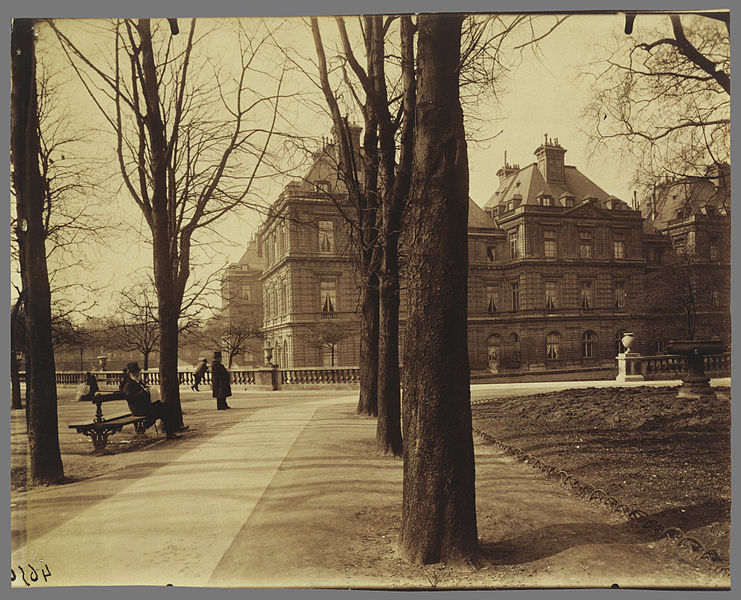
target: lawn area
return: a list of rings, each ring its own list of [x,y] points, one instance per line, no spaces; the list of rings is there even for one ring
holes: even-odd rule
[[[731,487],[730,428],[730,388],[716,388],[717,400],[676,399],[676,388],[642,386],[631,388],[582,388],[523,396],[494,398],[473,403],[474,426],[497,440],[540,458],[543,462],[560,468],[633,508],[642,510],[668,527],[678,527],[688,535],[698,538],[707,549],[718,548],[725,563],[729,557]]]

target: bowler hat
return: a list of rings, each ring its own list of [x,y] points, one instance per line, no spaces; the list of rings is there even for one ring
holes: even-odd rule
[[[130,373],[135,374],[140,372],[141,370],[138,364],[138,362],[131,362],[127,364],[127,368]]]
[[[215,359],[221,360],[222,356],[222,355],[221,351],[214,351],[213,356],[214,360]]]

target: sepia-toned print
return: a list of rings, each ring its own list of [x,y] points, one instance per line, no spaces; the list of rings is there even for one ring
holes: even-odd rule
[[[676,12],[453,13],[239,18],[16,18],[11,31],[10,363],[11,587],[138,586],[396,590],[480,590],[560,588],[729,589],[731,556],[731,312],[730,12],[700,10]]]

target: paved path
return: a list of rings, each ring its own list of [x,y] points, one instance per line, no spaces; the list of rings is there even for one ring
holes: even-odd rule
[[[356,392],[299,395],[278,392],[257,409],[228,411],[238,421],[216,435],[193,435],[178,442],[161,444],[134,455],[139,462],[100,477],[58,487],[38,488],[26,495],[26,543],[13,552],[11,565],[46,562],[53,574],[46,585],[141,585],[281,587],[414,587],[432,579],[396,557],[395,548],[401,501],[401,461],[374,455],[375,420],[355,416]],[[562,586],[634,586],[701,587],[729,585],[726,581],[655,551],[607,512],[593,508],[491,446],[477,445],[477,496],[479,535],[490,562],[489,570],[476,573],[460,587]],[[230,404],[239,407],[239,395]]]
[[[165,464],[114,494],[96,503],[38,538],[28,535],[30,542],[12,554],[12,565],[43,561],[54,571],[49,585],[161,585],[202,586],[206,583],[232,541],[260,499],[295,440],[319,406],[348,402],[348,397],[335,397],[305,403],[284,405],[259,410],[204,443],[196,437],[174,447],[160,447],[159,452],[167,455]],[[50,502],[55,496],[77,496],[83,499],[106,484],[107,476],[58,488],[39,491],[29,503],[27,527],[33,528],[33,504]]]

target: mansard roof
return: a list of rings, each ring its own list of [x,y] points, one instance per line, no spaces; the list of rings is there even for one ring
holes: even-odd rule
[[[647,203],[647,216],[653,226],[660,230],[679,220],[685,220],[696,214],[730,215],[730,208],[731,196],[729,187],[717,187],[713,181],[698,179],[694,180],[682,179],[667,182],[657,187]]]
[[[498,229],[497,225],[490,215],[478,206],[473,200],[469,198],[468,225],[469,228],[481,228]]]
[[[599,208],[606,208],[606,202],[611,196],[576,168],[569,165],[564,166],[564,183],[547,182],[540,170],[537,163],[532,163],[501,180],[497,189],[485,205],[486,210],[505,204],[517,194],[521,195],[522,205],[537,205],[539,196],[548,195],[557,200],[562,197],[567,196],[574,197],[578,204],[586,198],[596,198]]]
[[[257,241],[253,238],[248,244],[245,252],[236,264],[240,266],[246,265],[255,270],[262,271],[262,259],[258,254]]]

